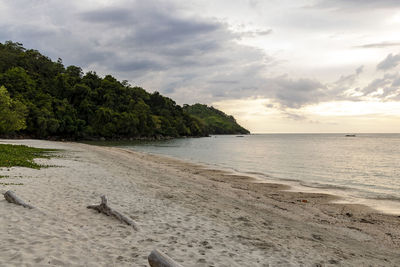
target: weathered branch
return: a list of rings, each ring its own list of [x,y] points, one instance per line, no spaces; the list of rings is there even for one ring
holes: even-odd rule
[[[181,267],[183,266],[177,263],[165,254],[160,251],[156,249],[154,249],[148,257],[148,261],[151,267]]]
[[[98,212],[106,214],[108,216],[112,216],[116,218],[122,222],[126,223],[128,225],[132,226],[135,230],[139,230],[139,228],[137,224],[131,219],[117,211],[108,206],[107,201],[107,199],[105,195],[102,195],[101,198],[101,204],[99,205],[91,205],[86,207],[89,209],[93,209],[98,211]]]
[[[10,191],[10,190],[5,193],[4,194],[4,198],[10,203],[17,204],[15,205],[20,205],[26,208],[32,209],[35,207],[31,205],[26,203],[22,200],[16,196],[16,194],[12,191]]]

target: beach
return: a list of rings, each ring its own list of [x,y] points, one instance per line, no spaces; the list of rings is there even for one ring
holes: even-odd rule
[[[400,220],[398,216],[382,214],[365,206],[331,203],[339,198],[331,195],[292,192],[288,186],[260,181],[253,178],[175,159],[111,147],[103,147],[77,143],[30,140],[0,140],[0,143],[22,144],[36,147],[62,149],[52,159],[39,159],[39,163],[51,166],[39,170],[15,167],[1,169],[0,174],[7,177],[1,179],[0,192],[12,190],[21,198],[37,208],[32,210],[0,200],[0,237],[0,266],[148,266],[147,257],[154,248],[159,249],[184,266],[400,266]],[[140,226],[138,231],[116,219],[86,208],[89,204],[98,204],[102,194],[107,196],[110,206],[133,219]]]

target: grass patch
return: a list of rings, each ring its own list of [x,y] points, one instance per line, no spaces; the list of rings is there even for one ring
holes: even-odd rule
[[[50,158],[50,154],[53,152],[59,151],[54,149],[45,149],[29,147],[24,145],[18,145],[0,144],[0,167],[14,167],[12,166],[27,167],[37,169],[39,169],[44,166],[38,164],[33,161],[34,158]]]

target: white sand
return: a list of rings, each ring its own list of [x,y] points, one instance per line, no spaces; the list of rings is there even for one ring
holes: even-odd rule
[[[31,210],[0,200],[0,266],[148,266],[147,257],[153,248],[159,248],[184,266],[400,266],[400,217],[378,214],[362,206],[341,205],[328,203],[333,197],[320,194],[310,194],[278,191],[284,186],[269,184],[256,184],[250,178],[230,175],[221,171],[207,170],[199,166],[159,156],[154,156],[112,148],[91,146],[82,144],[31,140],[0,140],[0,143],[12,143],[40,147],[64,149],[60,157],[38,161],[45,164],[58,166],[37,170],[22,168],[1,169],[0,175],[8,175],[9,178],[0,179],[1,183],[23,183],[23,185],[0,185],[1,194],[11,189],[22,199],[37,207],[37,210]],[[86,205],[100,203],[100,194],[106,194],[112,207],[128,215],[141,226],[138,232],[114,219],[87,209]]]

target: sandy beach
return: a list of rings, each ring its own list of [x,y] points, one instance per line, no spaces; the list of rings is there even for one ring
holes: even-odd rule
[[[281,191],[289,188],[285,185],[262,183],[250,177],[241,176],[174,159],[109,147],[102,147],[76,143],[29,140],[0,140],[0,143],[22,144],[36,147],[61,149],[54,158],[37,160],[42,164],[51,166],[39,170],[15,167],[0,169],[0,175],[8,177],[0,179],[0,191],[13,190],[18,196],[37,208],[32,210],[6,202],[3,196],[0,201],[0,266],[148,266],[147,257],[154,248],[159,249],[184,266],[400,266],[400,216],[381,214],[362,205],[347,205],[330,203],[337,198],[330,195]],[[115,219],[86,208],[87,205],[99,203],[101,194],[107,195],[110,206],[132,218],[141,228],[137,231]]]

